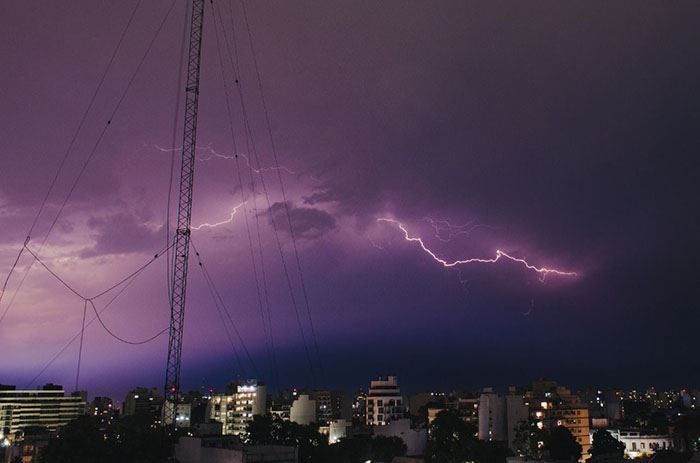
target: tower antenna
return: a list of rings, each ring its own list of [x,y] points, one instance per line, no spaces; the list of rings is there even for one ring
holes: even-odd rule
[[[163,424],[167,426],[176,425],[176,410],[180,395],[181,360],[186,296],[192,200],[195,159],[200,76],[201,51],[205,0],[192,0],[185,96],[184,122],[178,210],[172,273],[172,285],[170,289],[170,318],[168,352],[165,383],[165,400],[163,418]]]

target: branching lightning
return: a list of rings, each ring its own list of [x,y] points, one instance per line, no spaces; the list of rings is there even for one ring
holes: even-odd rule
[[[243,207],[246,203],[246,200],[233,208],[228,219],[215,223],[205,223],[192,227],[191,226],[191,230],[199,230],[203,228],[215,228],[222,225],[228,224],[233,222],[234,217],[237,213],[239,208]]]
[[[383,222],[395,225],[402,231],[406,241],[418,243],[425,253],[431,256],[435,261],[448,268],[466,264],[476,263],[491,264],[495,263],[504,258],[521,264],[529,270],[536,272],[544,279],[547,275],[553,275],[573,277],[577,276],[577,272],[571,272],[545,267],[538,267],[529,263],[525,259],[512,256],[501,250],[496,250],[496,255],[492,258],[469,258],[449,261],[440,257],[433,251],[425,245],[423,238],[412,236],[402,223],[394,219],[388,218],[378,218],[376,222]]]
[[[435,238],[444,242],[449,242],[454,238],[461,235],[470,235],[479,228],[493,228],[475,221],[471,221],[461,225],[454,225],[447,220],[441,219],[434,219],[429,217],[425,217],[424,220],[430,224],[435,231]]]
[[[530,306],[528,310],[522,315],[527,316],[531,315],[533,311],[535,306],[535,302],[534,299],[531,299],[530,302]]]
[[[231,155],[220,153],[213,149],[211,145],[201,146],[195,149],[203,151],[206,153],[198,158],[198,159],[203,162],[216,158],[227,160],[234,160],[237,156],[243,159],[247,167],[253,172],[259,175],[266,171],[271,171],[278,170],[283,171],[291,175],[296,175],[296,172],[284,166],[274,166],[257,168],[253,167],[248,156],[242,153],[235,154]],[[165,148],[158,145],[153,146],[160,151],[165,152],[180,151],[182,148]]]

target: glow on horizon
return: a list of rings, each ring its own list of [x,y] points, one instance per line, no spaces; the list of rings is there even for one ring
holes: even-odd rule
[[[406,241],[418,243],[424,252],[431,256],[435,261],[448,268],[455,267],[460,265],[476,263],[489,264],[493,264],[504,258],[521,264],[528,269],[540,274],[543,278],[547,275],[554,275],[570,277],[575,277],[579,275],[575,272],[565,271],[553,268],[543,267],[538,267],[530,263],[525,259],[512,256],[497,248],[495,257],[489,258],[470,258],[454,260],[450,261],[439,257],[436,253],[426,246],[422,238],[415,236],[411,236],[409,232],[402,223],[394,219],[388,218],[376,218],[377,222],[382,222],[394,224],[402,231]]]

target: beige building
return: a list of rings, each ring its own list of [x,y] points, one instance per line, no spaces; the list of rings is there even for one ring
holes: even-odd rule
[[[538,428],[551,429],[558,426],[562,426],[568,429],[582,448],[581,462],[588,459],[591,442],[590,437],[589,414],[588,405],[582,402],[579,396],[572,394],[569,389],[559,386],[552,381],[538,381],[533,384],[532,391],[527,398],[530,404],[530,409],[532,416],[536,421]]]
[[[308,425],[317,422],[316,409],[316,401],[309,398],[309,395],[304,394],[297,396],[297,398],[293,403],[290,410],[290,421],[303,425]]]

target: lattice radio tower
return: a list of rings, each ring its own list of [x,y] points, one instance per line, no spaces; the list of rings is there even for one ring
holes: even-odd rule
[[[170,298],[170,318],[168,352],[165,383],[165,398],[163,424],[167,426],[175,425],[176,411],[180,395],[181,358],[185,312],[192,201],[199,97],[201,51],[205,0],[192,0],[187,71],[187,81],[185,89],[185,103],[179,199],[172,272],[172,282]]]

